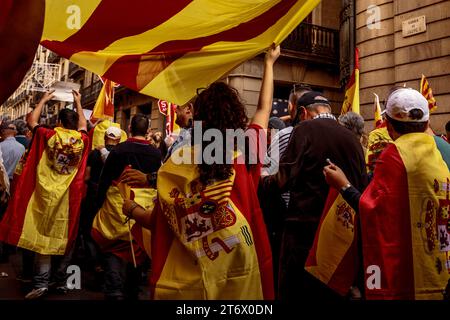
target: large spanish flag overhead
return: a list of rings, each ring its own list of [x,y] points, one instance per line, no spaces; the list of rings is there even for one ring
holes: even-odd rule
[[[174,0],[127,0],[46,0],[45,24],[41,43],[52,51],[93,72],[142,93],[182,105],[195,95],[197,88],[206,87],[246,60],[264,51],[274,42],[278,45],[313,9],[321,0],[250,0],[246,1]]]
[[[32,145],[22,172],[17,183],[15,193],[0,224],[0,240],[41,254],[56,255],[63,255],[66,251],[73,244],[78,232],[78,221],[84,181],[84,175],[88,150],[88,136],[77,131],[60,128],[53,130],[40,127],[35,132]]]
[[[336,189],[331,188],[329,193],[314,241],[305,265],[305,269],[316,278],[338,293],[343,296],[348,293],[356,278],[359,261],[357,246],[357,218],[354,211],[347,203]]]
[[[249,300],[274,299],[271,251],[266,229],[256,193],[253,179],[248,173],[245,164],[235,164],[232,176],[228,180],[218,181],[205,187],[199,181],[199,173],[195,164],[175,164],[172,156],[158,171],[158,202],[152,214],[151,245],[152,263],[151,291],[153,299],[214,300]],[[178,152],[194,155],[194,147],[184,147]]]
[[[422,133],[412,133],[401,136],[386,148],[379,159],[379,163],[375,169],[373,180],[363,194],[360,201],[360,212],[364,265],[366,272],[366,299],[425,299],[442,300],[444,290],[450,277],[450,237],[449,220],[450,198],[450,173],[437,148],[432,136]]]

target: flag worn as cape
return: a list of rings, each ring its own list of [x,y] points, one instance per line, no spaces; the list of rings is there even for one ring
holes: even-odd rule
[[[314,241],[305,265],[305,270],[342,296],[348,294],[350,288],[354,283],[359,265],[359,259],[357,249],[357,234],[356,230],[357,226],[355,212],[347,203],[336,189],[330,188],[330,190],[316,234]]]
[[[231,6],[229,1],[189,0],[127,0],[46,0],[45,24],[41,44],[54,52],[95,73],[138,92],[182,105],[189,101],[196,93],[197,89],[206,87],[243,62],[261,53],[275,43],[280,44],[309,13],[319,4],[320,0],[275,0],[233,1]]]
[[[199,174],[195,164],[174,164],[173,156],[159,169],[157,182],[158,188],[158,201],[152,214],[152,260],[151,295],[153,299],[234,300],[245,299],[249,300],[274,299],[271,250],[263,217],[256,194],[255,183],[245,165],[234,164],[233,176],[226,180],[216,182],[204,188],[199,181]],[[193,154],[193,148],[185,146],[176,152]]]
[[[91,119],[103,119],[114,120],[114,89],[115,83],[107,79],[103,81],[103,85],[98,97],[91,116]]]
[[[450,203],[450,173],[437,148],[432,136],[422,133],[412,133],[401,136],[383,152],[376,167],[373,180],[363,194],[360,201],[361,230],[366,281],[366,299],[425,299],[442,300],[444,289],[450,277],[450,263],[448,254],[450,249],[450,236],[448,227]]]
[[[94,150],[96,148],[100,146],[104,146],[105,142],[104,138],[106,130],[111,126],[115,127],[120,128],[120,124],[113,122],[110,120],[103,120],[95,125],[95,126],[89,133],[89,134],[91,138],[91,146],[90,150]],[[127,136],[126,132],[122,129],[122,134],[120,142],[123,142],[127,140]]]
[[[130,233],[135,221],[131,219],[128,226],[127,218],[122,212],[122,208],[124,201],[117,183],[113,183],[108,189],[105,200],[101,208],[97,213],[93,222],[91,234],[93,238],[103,252],[110,252],[123,259],[131,263],[133,262],[133,254],[131,248],[132,244],[137,264],[141,264],[145,258],[145,252],[139,246],[135,241],[130,244]],[[134,201],[147,210],[152,210],[154,205],[153,199],[156,197],[156,190],[152,188],[130,188],[134,195]]]
[[[341,111],[341,114],[344,114],[350,111],[360,114],[360,95],[359,91],[360,87],[359,72],[360,72],[359,68],[359,52],[358,48],[355,48],[355,63],[354,70],[346,87],[345,97]]]
[[[16,192],[10,202],[4,217],[0,224],[0,241],[4,241],[10,244],[42,254],[53,255],[63,255],[69,249],[77,235],[80,206],[84,181],[84,176],[89,144],[87,135],[77,131],[60,128],[50,129],[39,127],[35,132],[32,145],[22,172],[16,186]]]
[[[427,99],[430,112],[434,112],[437,108],[437,103],[435,98],[434,98],[432,90],[426,77],[422,73],[422,76],[420,84],[420,91],[423,96]]]

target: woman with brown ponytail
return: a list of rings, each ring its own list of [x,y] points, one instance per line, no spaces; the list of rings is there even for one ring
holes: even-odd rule
[[[265,299],[274,299],[272,260],[270,246],[256,192],[263,158],[266,150],[259,150],[259,146],[265,149],[266,131],[272,106],[273,84],[273,66],[280,53],[280,47],[273,47],[266,53],[264,75],[257,110],[249,125],[244,106],[236,89],[224,83],[214,83],[198,94],[194,104],[194,123],[192,144],[178,149],[159,170],[157,181],[158,196],[154,211],[150,212],[131,201],[125,201],[123,212],[142,226],[151,230],[151,256],[152,260],[151,295],[153,299],[244,299],[248,300]],[[240,129],[249,137],[248,154],[241,152],[236,136],[221,141],[223,148],[217,148],[208,156],[211,146],[196,140],[196,135],[206,140],[208,133],[214,132],[214,145],[218,137],[227,137],[230,129],[235,132]],[[175,157],[193,159],[200,154],[204,157],[201,162],[180,163]],[[198,129],[206,135],[199,135]],[[224,147],[231,144],[232,149]]]

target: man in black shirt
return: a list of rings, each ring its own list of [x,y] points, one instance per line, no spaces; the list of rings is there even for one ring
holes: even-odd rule
[[[280,259],[279,296],[282,300],[295,301],[302,299],[333,299],[338,297],[332,291],[304,270],[305,262],[313,242],[329,190],[322,172],[328,158],[337,163],[355,183],[356,188],[363,190],[367,182],[364,157],[362,148],[358,140],[352,132],[339,124],[331,113],[330,103],[320,92],[310,92],[303,95],[297,102],[298,114],[302,121],[294,128],[286,152],[280,160],[279,171],[274,175],[266,177],[263,181],[263,187],[270,192],[279,189],[280,192],[290,191],[290,199],[287,215],[284,222]]]
[[[121,215],[121,204],[117,212],[108,212],[110,206],[104,204],[109,188],[113,186],[113,182],[118,181],[124,170],[131,167],[149,175],[156,173],[161,165],[161,153],[145,139],[149,126],[149,120],[145,115],[137,114],[132,118],[130,128],[131,138],[124,142],[119,144],[110,152],[103,169],[100,177],[97,201],[97,205],[101,210],[102,215],[94,220],[94,227],[92,231],[96,242],[101,246],[105,259],[105,293],[107,299],[112,299],[137,298],[138,283],[129,283],[138,280],[137,274],[138,270],[134,268],[130,268],[130,262],[123,259],[122,249],[129,253],[131,247],[126,247],[124,242],[120,237],[124,235],[117,235],[117,230],[112,230],[112,234],[118,239],[112,238],[105,239],[106,234],[100,234],[95,228],[96,223],[103,223],[105,220],[110,218],[106,215]],[[114,224],[114,221],[118,221],[123,224],[123,220],[121,216],[110,216],[111,220],[106,221],[105,230]],[[132,289],[127,292],[127,288]],[[101,213],[98,211],[97,216]]]

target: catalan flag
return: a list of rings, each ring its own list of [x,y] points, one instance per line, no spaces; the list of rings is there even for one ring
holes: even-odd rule
[[[381,109],[380,104],[379,97],[375,92],[374,94],[374,115],[375,129],[380,126],[381,126],[383,122]]]
[[[411,133],[400,137],[387,147],[380,157],[372,180],[360,199],[360,215],[366,289],[366,299],[399,299],[404,300],[423,299],[442,300],[444,289],[450,277],[450,236],[448,227],[450,202],[450,176],[449,171],[438,150],[432,136],[424,133]]]
[[[41,43],[50,50],[93,72],[136,91],[181,105],[187,102],[195,95],[197,88],[206,87],[243,62],[257,55],[270,47],[272,43],[280,44],[306,16],[319,4],[320,0],[277,0],[231,1],[187,0],[127,0],[46,0],[45,24]]]
[[[102,79],[103,86],[98,97],[91,116],[91,120],[102,119],[114,120],[114,91],[115,83],[105,78],[104,82]]]
[[[0,241],[46,255],[64,255],[73,245],[77,235],[81,200],[85,169],[88,152],[88,136],[77,131],[60,128],[53,130],[41,127],[35,131],[32,145],[27,157],[22,173],[18,178],[15,193],[0,224]]]
[[[431,113],[437,109],[437,104],[435,98],[434,98],[432,90],[427,79],[423,74],[421,79],[420,86],[420,91],[423,96],[427,99],[429,105],[429,109]]]
[[[151,293],[153,299],[194,300],[202,299],[215,300],[249,300],[274,299],[271,249],[252,176],[244,164],[234,164],[233,175],[228,179],[205,186],[200,183],[198,171],[195,164],[176,164],[172,157],[163,164],[158,173],[158,201],[152,214],[151,245],[152,260]],[[178,152],[194,156],[199,150],[194,151],[194,147],[182,147]]]
[[[346,87],[345,97],[341,111],[341,114],[344,114],[350,111],[360,114],[360,96],[359,91],[360,87],[359,72],[360,72],[359,68],[359,52],[358,48],[355,48],[355,63],[354,70]]]
[[[356,278],[359,261],[357,247],[357,218],[354,211],[342,197],[336,189],[330,189],[329,193],[314,241],[305,265],[305,270],[332,289],[344,297],[348,293]]]

